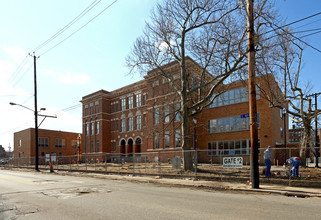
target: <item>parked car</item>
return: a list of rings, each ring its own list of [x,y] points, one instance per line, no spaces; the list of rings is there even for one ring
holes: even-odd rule
[[[9,158],[5,158],[0,160],[0,164],[8,164],[9,160]]]

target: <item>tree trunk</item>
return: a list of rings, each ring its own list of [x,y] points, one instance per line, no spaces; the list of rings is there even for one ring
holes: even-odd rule
[[[183,142],[182,144],[183,158],[184,171],[193,170],[193,166],[191,150],[191,139],[190,132],[189,117],[189,113],[187,104],[187,89],[188,83],[187,85],[188,78],[187,78],[185,62],[185,58],[183,55],[181,63],[181,106],[182,126],[182,130]],[[184,42],[183,40],[182,43],[182,47],[183,49]],[[184,48],[181,53],[184,55]]]
[[[307,148],[309,145],[310,130],[310,126],[308,126],[304,125],[303,139],[301,143],[300,151],[301,165],[305,167],[306,167],[306,162]]]

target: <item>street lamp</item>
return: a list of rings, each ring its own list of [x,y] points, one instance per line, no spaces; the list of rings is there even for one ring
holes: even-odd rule
[[[81,136],[82,135],[78,134],[77,143],[78,141],[78,164],[80,160],[80,148],[81,140]]]
[[[287,157],[286,146],[287,148],[286,141],[286,115],[287,111],[286,108],[283,108],[283,112],[284,126],[284,136],[283,134],[284,138],[284,146],[285,150],[284,159],[284,164],[286,163]]]
[[[11,102],[8,104],[12,105],[16,105],[24,108],[34,112],[35,118],[35,151],[36,149],[35,156],[35,170],[38,171],[39,171],[38,164],[38,133],[38,128],[40,125],[38,126],[38,111],[36,109],[34,110],[20,104],[15,103]],[[54,116],[40,115],[46,117],[43,120],[47,117],[51,117],[56,118],[56,116]],[[46,110],[46,108],[41,108],[39,111],[39,112],[42,111]],[[41,124],[43,122],[42,120]]]

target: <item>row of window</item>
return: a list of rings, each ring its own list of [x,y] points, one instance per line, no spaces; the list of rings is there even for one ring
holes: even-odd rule
[[[237,131],[249,130],[250,128],[250,119],[248,114],[243,114],[243,115],[228,117],[224,118],[214,119],[208,120],[208,133],[210,134],[226,132]],[[258,128],[260,128],[260,113],[257,113],[257,118]]]
[[[302,140],[298,138],[293,138],[292,140],[290,137],[289,142],[295,142],[293,143],[299,142]]]
[[[94,141],[92,141],[91,140],[90,145],[89,147],[89,143],[87,140],[85,148],[85,153],[95,153],[100,152],[99,147],[99,141],[98,139],[95,143],[95,144],[94,146]]]
[[[303,136],[303,131],[296,131],[292,132],[294,131],[291,132],[290,130],[289,135],[290,136],[295,136],[293,137],[298,136]]]
[[[121,99],[120,104],[120,111],[125,111],[123,110],[132,109],[136,107],[139,107],[143,105],[146,105],[146,95],[143,96],[142,94],[138,94],[124,98]],[[119,106],[118,102],[114,102],[116,103],[111,103],[111,112],[118,112],[119,110]]]
[[[41,148],[49,148],[49,138],[47,137],[39,137],[38,147],[39,146]],[[65,139],[55,138],[55,148],[61,149],[65,149],[66,145],[66,141]],[[77,149],[79,144],[77,140],[72,140],[72,149]]]
[[[209,142],[208,145],[208,156],[212,156],[229,155],[249,155],[250,153],[250,140],[248,139],[244,139],[246,140],[237,140],[221,141]],[[258,146],[260,149],[260,139],[259,142],[259,146]]]
[[[170,148],[170,133],[169,131],[165,131],[164,133],[163,140],[163,148]],[[175,130],[175,148],[177,148],[181,147],[181,130]],[[155,133],[154,140],[154,149],[159,149],[160,147],[160,135],[159,133]]]
[[[234,89],[226,91],[221,94],[216,98],[213,101],[209,107],[212,108],[223,106],[240,103],[249,101],[248,88],[249,87],[242,87],[240,88]],[[256,99],[259,99],[260,97],[260,91],[258,87],[256,87]]]
[[[141,130],[142,128],[142,115],[138,115],[138,116],[126,118],[122,118],[120,121],[120,131],[123,132],[137,130]],[[111,122],[111,131],[118,131],[119,129],[119,122],[118,120],[114,120],[112,121]],[[144,119],[143,122],[144,122],[143,126],[147,125],[146,124],[146,115],[143,115]]]
[[[170,115],[171,115],[170,111],[170,107],[167,105],[168,106],[164,106],[164,109],[163,114],[164,114],[163,121],[165,123],[169,123],[170,121]],[[175,105],[174,116],[174,121],[180,121],[180,105],[179,103]],[[156,125],[160,123],[160,108],[155,108],[154,111],[154,124]]]
[[[99,126],[100,122],[99,124],[99,121],[95,122],[94,122],[86,124],[86,136],[88,136],[90,132],[91,135],[97,134],[95,135],[98,135],[100,131]]]

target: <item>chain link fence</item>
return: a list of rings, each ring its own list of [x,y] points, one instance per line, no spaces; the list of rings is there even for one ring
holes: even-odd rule
[[[81,172],[83,173],[87,172],[107,174],[142,176],[153,176],[169,178],[183,178],[246,182],[250,181],[250,157],[249,152],[239,152],[222,149],[213,151],[196,149],[184,152],[190,154],[193,165],[193,169],[189,171],[184,171],[183,162],[183,152],[180,150],[161,150],[145,153],[134,154],[130,156],[115,153],[85,154],[78,156],[67,156],[39,157],[39,169],[44,170],[50,170],[51,165],[55,171]],[[290,165],[285,164],[285,159],[295,156],[299,156],[300,148],[276,148],[272,149],[273,158],[272,169],[272,177],[267,179],[263,174],[264,164],[263,157],[265,149],[261,148],[259,151],[259,166],[260,176],[263,182],[272,180],[276,183],[284,181],[284,184],[291,185],[290,169]],[[312,155],[316,148],[307,148],[307,168],[300,168],[302,180],[317,181],[320,186],[321,174],[320,169],[315,169],[315,159]],[[35,158],[12,158],[6,163],[0,166],[7,168],[18,168],[35,169]]]

